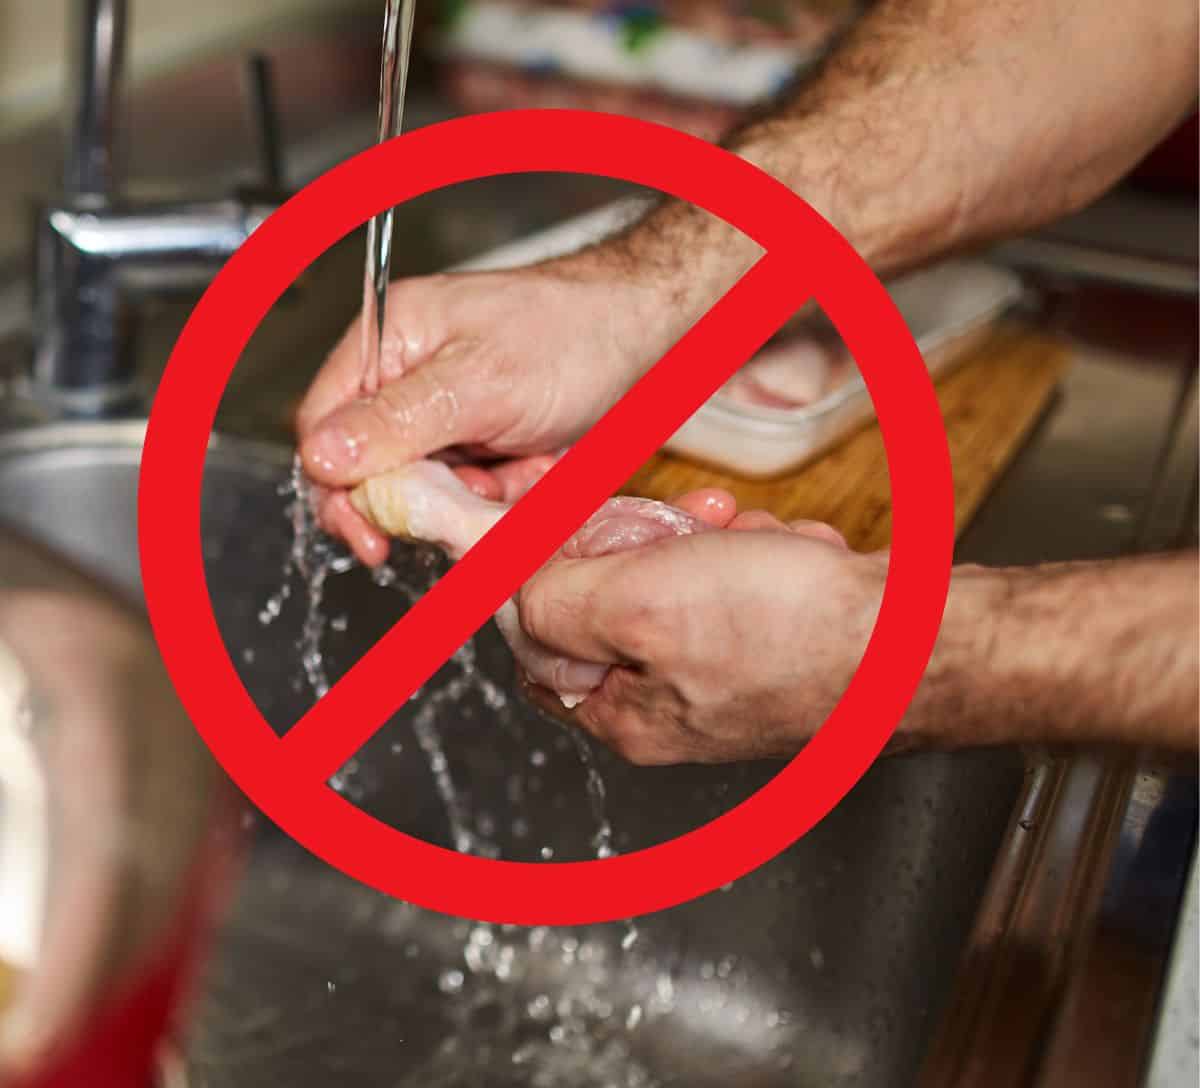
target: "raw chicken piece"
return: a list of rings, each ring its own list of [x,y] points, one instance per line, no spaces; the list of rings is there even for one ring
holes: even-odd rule
[[[351,503],[370,522],[387,535],[435,543],[457,561],[504,516],[511,506],[481,498],[470,490],[446,464],[424,460],[397,471],[367,480],[351,493]],[[667,504],[639,498],[619,497],[608,500],[561,549],[560,558],[579,558],[615,554],[663,539],[712,529],[706,522]],[[554,654],[529,638],[520,626],[515,600],[509,599],[496,614],[496,624],[530,680],[555,692],[568,709],[576,706],[601,684],[608,666],[565,658]]]
[[[766,348],[737,372],[721,390],[721,395],[731,401],[752,406],[791,409],[803,407],[818,400],[828,391],[833,363],[830,350],[820,342],[804,337],[794,337]]]

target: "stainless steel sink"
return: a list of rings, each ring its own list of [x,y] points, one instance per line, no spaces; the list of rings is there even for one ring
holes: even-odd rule
[[[548,931],[479,927],[391,901],[326,868],[257,816],[251,862],[204,987],[188,1049],[194,1083],[214,1088],[351,1084],[358,1086],[714,1086],[900,1085],[911,1084],[943,1003],[1024,773],[1016,752],[893,758],[877,766],[831,817],[784,855],[721,893],[638,922],[635,944],[623,925]],[[438,741],[459,794],[456,819],[478,845],[514,859],[590,857],[599,821],[574,739],[513,696],[510,659],[490,626],[344,769],[340,786],[360,807],[407,831],[449,846],[452,820],[429,765]],[[305,593],[295,584],[274,622],[264,625],[259,614],[281,587],[291,532],[283,512],[290,453],[282,447],[217,439],[210,450],[204,499],[204,545],[213,604],[232,658],[269,721],[284,731],[314,700],[296,648],[306,610]],[[132,593],[139,593],[135,501],[142,428],[135,424],[81,424],[28,429],[0,437],[0,512]],[[636,770],[597,750],[617,850],[629,850],[666,839],[722,812],[771,777],[775,765]],[[333,679],[395,621],[440,569],[435,557],[407,546],[394,554],[395,584],[381,587],[360,568],[330,578],[326,588],[324,649]]]

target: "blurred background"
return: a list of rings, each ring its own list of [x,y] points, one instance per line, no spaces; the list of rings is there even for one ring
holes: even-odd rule
[[[118,189],[124,200],[220,197],[248,188],[269,199],[285,195],[375,139],[382,13],[380,0],[261,0],[255,3],[147,0],[131,3],[125,88],[114,131]],[[406,128],[464,113],[523,107],[594,108],[651,119],[715,140],[809,71],[870,2],[859,0],[428,0],[417,5],[417,29]],[[28,271],[32,214],[62,188],[65,103],[80,67],[68,61],[79,1],[0,0],[0,374],[22,364],[11,344],[29,330]],[[1188,278],[1195,259],[1196,122],[1193,116],[1115,194],[1045,234],[1058,248],[1020,246],[1008,257],[1056,276],[1064,264],[1102,281],[1112,277],[1091,267],[1095,249],[1149,263],[1138,274]],[[551,201],[535,187],[501,181],[478,187],[480,196],[402,215],[396,274],[432,271],[431,256],[450,262],[463,259],[619,196],[622,188],[588,178],[555,187]],[[149,339],[151,381],[171,340],[154,337],[154,319],[165,293],[160,289],[137,313]],[[344,307],[330,304],[331,327],[306,341],[310,350],[327,348],[353,313],[356,292],[348,279]],[[262,394],[294,401],[299,382]]]

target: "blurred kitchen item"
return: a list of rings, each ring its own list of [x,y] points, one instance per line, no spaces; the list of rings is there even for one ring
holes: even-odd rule
[[[283,154],[283,136],[280,130],[280,114],[276,83],[269,56],[261,51],[256,51],[247,56],[243,65],[243,95],[247,104],[253,128],[258,161],[258,185],[244,193],[245,199],[256,199],[262,202],[282,202],[286,197],[286,175]]]
[[[44,908],[48,827],[45,788],[28,728],[31,710],[25,672],[11,651],[0,642],[0,966],[12,979],[17,971],[28,971],[34,963]],[[8,987],[0,980],[0,1009]]]
[[[831,346],[831,379],[822,396],[805,406],[789,407],[739,403],[720,392],[708,402],[666,443],[666,449],[751,478],[768,477],[801,465],[831,448],[875,414],[866,385],[839,339],[824,337]],[[993,324],[1022,297],[1022,285],[1016,274],[981,261],[953,260],[901,277],[887,286],[934,378],[951,372]],[[747,366],[752,374],[758,360],[753,358]]]
[[[819,397],[804,406],[784,407],[751,403],[735,389],[733,396],[717,393],[667,442],[664,448],[749,478],[771,477],[805,463],[828,449],[874,415],[865,384],[835,334],[825,328],[807,340],[811,347],[821,339],[829,356],[827,383]],[[934,376],[946,375],[993,323],[1023,297],[1022,282],[1015,273],[980,260],[953,260],[898,278],[887,287]],[[465,269],[513,267],[573,251],[631,223],[647,205],[637,198],[603,208],[467,262]],[[773,354],[776,372],[779,352],[797,333],[793,326],[763,350]],[[811,352],[792,348],[792,365],[803,369]],[[763,355],[747,363],[751,373]]]
[[[768,101],[814,64],[862,6],[850,0],[813,0],[809,3],[725,2],[720,1],[615,3],[608,0],[526,3],[497,0],[452,0],[442,5],[443,16],[434,49],[442,60],[445,87],[461,108],[475,112],[511,108],[562,107],[604,110],[668,124],[714,140],[752,109]]]
[[[953,464],[956,526],[965,527],[997,487],[1007,467],[1018,456],[1055,400],[1055,394],[1071,370],[1072,352],[1061,340],[1039,333],[1026,322],[1005,321],[968,353],[964,366],[938,383],[936,392]],[[889,548],[892,540],[892,496],[889,458],[879,426],[867,423],[825,455],[789,471],[766,478],[749,478],[696,460],[663,452],[651,457],[625,485],[625,492],[662,499],[713,486],[730,491],[742,509],[767,509],[783,521],[802,519],[834,524],[861,551]]]
[[[183,994],[231,858],[233,807],[217,770],[179,706],[145,621],[124,600],[24,539],[0,529],[0,867],[0,1083],[6,1088],[119,1088],[149,1084],[160,1043]]]

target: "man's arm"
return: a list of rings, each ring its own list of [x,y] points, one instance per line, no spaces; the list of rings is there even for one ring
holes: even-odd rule
[[[1197,8],[1194,0],[1079,2],[1075,0],[884,0],[853,30],[824,66],[781,110],[735,134],[726,144],[797,191],[840,230],[880,275],[895,272],[950,251],[1029,229],[1076,210],[1104,192],[1178,123],[1197,99]],[[755,261],[758,248],[726,224],[691,206],[671,201],[621,238],[598,249],[595,257],[623,259],[628,276],[665,287],[681,321],[693,321]]]
[[[762,511],[734,514],[721,530],[667,541],[620,555],[566,560],[544,567],[517,597],[523,629],[541,646],[576,659],[611,666],[603,684],[570,714],[573,721],[633,762],[670,764],[794,756],[821,726],[850,683],[876,624],[888,570],[887,555],[852,553],[836,533],[812,523],[783,524]],[[1128,744],[1195,753],[1200,652],[1200,563],[1194,553],[1014,569],[957,566],[934,653],[891,747],[952,749],[1009,744]],[[532,693],[550,712],[564,714],[555,697],[535,688]]]
[[[997,743],[1100,743],[1141,744],[1183,751],[1197,750],[1200,649],[1200,569],[1195,552],[1103,562],[1074,563],[1004,570],[966,567],[956,569],[942,631],[930,665],[901,731],[912,738],[952,747]]]

